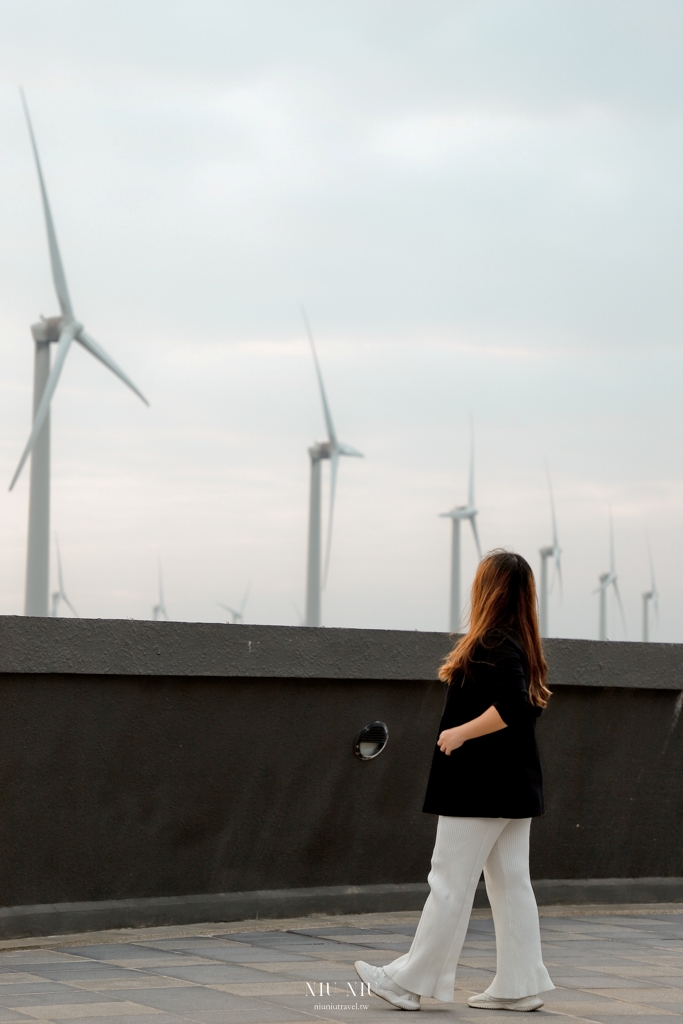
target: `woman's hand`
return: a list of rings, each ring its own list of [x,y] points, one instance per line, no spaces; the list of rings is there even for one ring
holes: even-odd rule
[[[450,755],[452,751],[461,747],[467,738],[465,735],[462,727],[456,727],[443,731],[439,736],[437,744],[443,754]]]
[[[452,751],[462,746],[465,741],[480,737],[507,728],[507,724],[500,716],[496,707],[492,705],[479,717],[461,725],[442,731],[438,739],[437,744],[440,750],[447,755],[451,755]]]

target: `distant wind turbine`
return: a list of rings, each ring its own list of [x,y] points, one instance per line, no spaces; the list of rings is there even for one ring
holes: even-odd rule
[[[249,582],[238,611],[229,606],[218,601],[219,606],[230,613],[232,617],[232,624],[243,624],[244,618],[244,614],[250,590],[251,584]]]
[[[307,576],[305,626],[321,626],[321,592],[326,583],[329,567],[338,465],[340,456],[363,457],[361,453],[350,446],[338,441],[327,400],[312,333],[306,312],[302,305],[301,310],[304,323],[311,347],[322,403],[328,438],[327,442],[317,442],[308,450],[311,470],[310,483]],[[324,567],[321,574],[322,532],[322,522],[321,467],[324,459],[329,459],[331,464],[329,514]]]
[[[25,602],[25,615],[46,616],[48,612],[50,504],[50,406],[69,348],[74,340],[99,360],[147,404],[147,400],[127,376],[105,351],[85,330],[82,324],[75,318],[67,286],[36,143],[25,98],[22,90],[21,97],[36,165],[46,226],[53,281],[61,311],[59,316],[43,318],[31,328],[35,346],[33,389],[33,424],[28,440],[10,485],[12,490],[29,456],[31,463]],[[57,343],[54,365],[50,366],[50,343]]]
[[[617,582],[618,578],[615,567],[613,519],[610,512],[610,566],[609,571],[599,576],[599,586],[593,593],[599,593],[599,640],[607,640],[607,610],[606,605],[607,591],[612,585],[616,597],[625,635],[627,631],[625,616]]]
[[[648,540],[648,549],[650,572],[650,589],[642,594],[643,606],[642,633],[642,638],[643,642],[649,642],[649,602],[652,601],[653,607],[656,615],[658,615],[658,601],[659,597],[656,585],[652,555],[650,545]]]
[[[548,560],[552,558],[556,566],[551,589],[556,577],[561,590],[562,586],[561,565],[561,549],[559,545],[552,483],[548,467],[546,464],[546,470],[549,492],[552,529],[552,545],[541,548],[539,552],[541,561],[539,605],[540,633],[542,637],[548,637],[548,598],[549,594],[548,579]]]
[[[70,610],[75,618],[79,616],[66,595],[64,588],[62,569],[59,545],[55,536],[55,545],[57,557],[58,579],[58,590],[52,593],[52,604],[50,614],[53,617],[57,617],[60,602],[63,602]]]
[[[452,520],[451,582],[450,589],[450,603],[449,632],[456,632],[460,626],[461,608],[461,543],[460,524],[464,519],[470,522],[479,560],[481,557],[481,549],[476,522],[478,511],[475,504],[474,485],[474,437],[472,422],[470,428],[470,456],[468,502],[466,505],[456,506],[448,512],[439,515]]]
[[[158,569],[158,577],[159,599],[157,604],[153,608],[153,619],[156,621],[163,617],[166,621],[169,618],[165,607],[163,592],[163,583],[161,563],[159,560]]]

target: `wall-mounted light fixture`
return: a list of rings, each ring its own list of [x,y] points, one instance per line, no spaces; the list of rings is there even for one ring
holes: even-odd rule
[[[369,760],[374,758],[380,754],[386,745],[388,740],[388,729],[385,723],[379,721],[375,721],[364,728],[359,734],[355,742],[354,748],[354,752],[361,760]]]

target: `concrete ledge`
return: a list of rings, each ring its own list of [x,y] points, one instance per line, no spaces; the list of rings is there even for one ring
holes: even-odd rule
[[[47,936],[127,928],[135,928],[300,917],[316,914],[335,915],[421,911],[429,891],[427,883],[355,886],[339,886],[210,894],[189,896],[38,905],[0,908],[0,939]],[[683,878],[644,878],[634,879],[540,880],[533,883],[539,905],[632,904],[645,903],[683,903]],[[480,882],[475,899],[475,908],[488,906],[484,885]]]
[[[671,877],[625,879],[615,878],[608,879],[558,880],[534,880],[533,885],[539,905],[567,904],[571,905],[586,904],[630,904],[667,902],[674,903],[683,902],[683,878]]]
[[[0,938],[39,936],[108,929],[239,921],[255,918],[277,918],[297,917],[320,913],[335,914],[421,910],[429,890],[426,883],[396,885],[337,886],[197,895],[188,896],[54,904],[0,908]]]
[[[237,628],[218,623],[195,623],[0,616],[0,674],[36,676],[42,675],[219,678],[435,681],[438,667],[454,641],[448,633],[389,630],[246,625]],[[681,644],[548,639],[543,643],[550,666],[550,686],[567,686],[683,690],[683,648]]]

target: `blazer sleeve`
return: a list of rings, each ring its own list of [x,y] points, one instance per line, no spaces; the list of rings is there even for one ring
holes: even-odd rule
[[[492,672],[493,704],[508,727],[524,723],[536,717],[539,710],[529,702],[526,675],[520,648],[506,637],[491,653]]]

